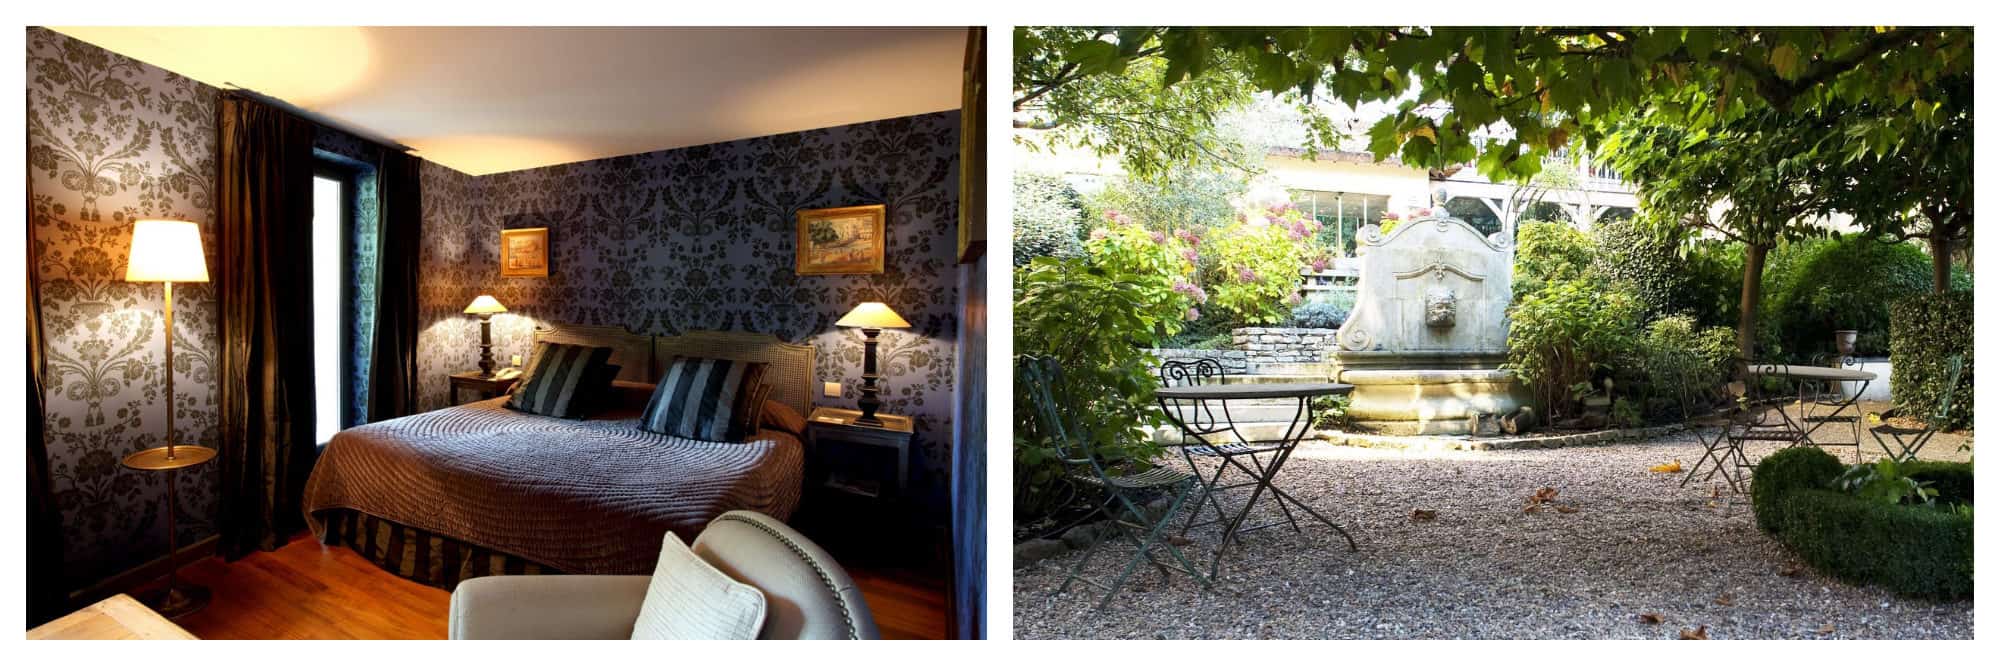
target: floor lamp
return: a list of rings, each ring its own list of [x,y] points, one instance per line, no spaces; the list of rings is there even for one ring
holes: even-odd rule
[[[134,224],[126,278],[127,282],[159,282],[163,284],[166,363],[164,367],[167,409],[167,426],[164,446],[146,449],[126,456],[122,462],[126,468],[147,472],[166,473],[169,553],[165,588],[141,596],[141,601],[166,617],[180,617],[206,607],[211,591],[199,585],[183,585],[177,578],[177,470],[206,463],[216,456],[216,450],[208,447],[176,443],[174,398],[173,345],[173,283],[178,282],[205,282],[209,280],[198,227],[194,222],[167,220],[138,220]]]

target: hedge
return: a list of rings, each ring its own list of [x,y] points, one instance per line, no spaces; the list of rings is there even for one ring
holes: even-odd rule
[[[1802,447],[1783,450],[1760,461],[1753,475],[1752,501],[1758,524],[1817,570],[1855,584],[1878,584],[1901,595],[1946,600],[1969,598],[1972,594],[1973,525],[1971,516],[1923,506],[1883,504],[1864,500],[1827,487],[1844,468],[1833,456],[1819,449]],[[1970,502],[1971,483],[1971,464],[1958,463],[1921,463],[1909,469],[1909,475],[1932,483],[1939,492],[1938,502]]]
[[[1926,419],[1935,412],[1944,395],[1944,384],[1948,376],[1948,357],[1962,353],[1965,358],[1964,370],[1953,403],[1952,428],[1970,426],[1973,406],[1973,295],[1971,291],[1954,291],[1941,294],[1931,293],[1901,299],[1891,304],[1891,357],[1895,366],[1890,378],[1893,403],[1903,414]]]

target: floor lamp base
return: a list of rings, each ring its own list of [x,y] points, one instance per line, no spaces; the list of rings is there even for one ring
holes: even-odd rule
[[[179,581],[172,587],[163,587],[143,592],[137,595],[140,602],[166,618],[175,619],[191,614],[204,608],[208,605],[212,597],[210,589],[204,586]]]

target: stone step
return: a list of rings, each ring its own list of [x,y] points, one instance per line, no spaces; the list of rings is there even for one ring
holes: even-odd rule
[[[1224,384],[1290,383],[1323,383],[1331,381],[1328,375],[1323,373],[1293,374],[1260,373],[1256,374],[1229,375],[1224,378]]]

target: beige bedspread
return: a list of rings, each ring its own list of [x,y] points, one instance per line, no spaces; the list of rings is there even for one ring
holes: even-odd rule
[[[722,443],[675,438],[639,430],[632,412],[579,421],[523,414],[502,408],[504,397],[348,429],[336,435],[319,458],[305,488],[305,516],[315,535],[324,539],[326,524],[316,511],[348,508],[510,554],[573,574],[641,574],[653,571],[664,532],[671,530],[690,544],[709,520],[730,509],[750,509],[788,520],[799,499],[803,456],[801,443],[788,433],[762,429],[750,442]]]

